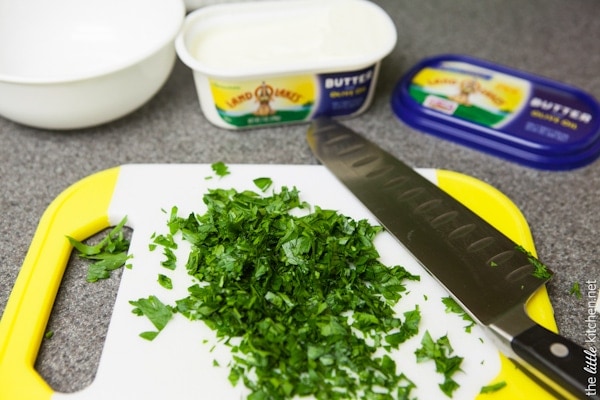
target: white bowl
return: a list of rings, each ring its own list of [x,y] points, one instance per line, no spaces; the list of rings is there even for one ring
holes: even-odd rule
[[[102,124],[123,116],[135,110],[152,98],[164,84],[172,70],[175,59],[174,40],[181,27],[185,14],[184,0],[0,0],[0,115],[19,123],[39,128],[54,129],[76,129]]]
[[[204,6],[211,5],[226,3],[235,2],[246,2],[267,1],[265,0],[184,0],[186,6],[186,10],[189,12],[193,11],[199,8]]]

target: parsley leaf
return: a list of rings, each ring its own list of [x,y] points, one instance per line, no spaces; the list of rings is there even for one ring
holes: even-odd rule
[[[466,333],[470,333],[474,325],[475,327],[475,322],[470,315],[466,313],[460,305],[451,297],[442,297],[442,302],[446,307],[445,311],[448,313],[454,313],[459,315],[465,321],[470,323],[464,327]]]
[[[166,289],[170,289],[169,290],[173,288],[172,280],[168,276],[161,274],[158,275],[158,280],[157,280],[160,285]]]
[[[550,279],[553,275],[546,265],[539,260],[523,247],[517,244],[516,249],[523,253],[527,255],[529,261],[534,268],[532,275],[538,278],[543,280]]]
[[[414,399],[410,395],[411,391],[416,388],[416,385],[402,373],[399,377],[399,383],[396,395],[397,400],[409,400]]]
[[[143,332],[140,336],[145,339],[149,340],[153,340],[172,318],[173,312],[171,308],[163,303],[155,296],[150,296],[147,298],[142,298],[135,301],[128,302],[135,307],[132,311],[135,314],[139,316],[146,316],[158,331]]]
[[[79,257],[95,261],[88,266],[88,271],[86,279],[89,282],[95,282],[101,279],[109,279],[111,271],[123,267],[132,256],[127,254],[129,248],[130,242],[124,235],[123,229],[128,217],[124,217],[97,245],[87,245],[69,236],[67,238],[72,246],[77,250]]]
[[[222,177],[223,177],[230,174],[230,172],[228,166],[224,163],[220,161],[212,164],[211,165],[212,170],[214,171],[217,176]]]
[[[262,178],[257,178],[253,180],[254,184],[263,192],[265,192],[272,184],[273,183],[271,178],[265,177],[260,177]]]
[[[404,343],[404,342],[418,333],[418,326],[421,319],[421,314],[417,305],[413,311],[409,311],[404,313],[405,319],[404,323],[400,327],[399,331],[395,333],[386,336],[385,341],[393,347],[397,348],[399,344]]]
[[[89,265],[86,280],[89,282],[95,282],[101,279],[106,279],[110,277],[110,272],[119,268],[125,265],[127,259],[130,258],[125,251],[120,253],[114,254],[109,253],[105,254],[101,253],[92,257],[84,257],[97,261]]]
[[[496,392],[507,386],[507,383],[504,381],[502,381],[497,383],[485,386],[482,387],[480,391],[481,394],[492,393]]]
[[[569,293],[572,295],[574,295],[579,299],[583,298],[582,297],[582,294],[580,288],[579,282],[573,282]]]
[[[450,344],[448,337],[445,335],[434,341],[428,331],[426,331],[421,342],[422,347],[416,350],[415,354],[417,358],[417,362],[422,362],[430,360],[434,361],[436,367],[436,371],[444,376],[444,382],[439,385],[440,389],[449,397],[452,397],[453,392],[460,386],[451,378],[456,372],[460,371],[460,366],[464,358],[457,356],[451,356],[454,351]]]

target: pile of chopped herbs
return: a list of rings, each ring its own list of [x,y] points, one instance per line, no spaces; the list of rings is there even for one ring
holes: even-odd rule
[[[399,370],[389,352],[417,334],[421,316],[418,306],[398,317],[393,310],[405,290],[405,280],[420,280],[401,266],[387,267],[380,263],[372,240],[382,227],[370,225],[366,220],[357,221],[333,211],[310,206],[300,201],[298,190],[284,188],[266,198],[254,192],[219,189],[210,190],[203,198],[208,210],[202,215],[192,213],[186,218],[179,217],[177,207],[172,208],[168,222],[169,234],[152,236],[151,252],[161,246],[165,258],[160,264],[170,271],[177,267],[175,235],[179,233],[192,245],[186,267],[188,272],[198,283],[188,288],[189,296],[167,306],[154,295],[129,302],[134,306],[133,313],[148,318],[157,330],[140,333],[141,338],[153,340],[177,312],[192,320],[202,320],[233,352],[229,378],[233,386],[242,381],[251,391],[250,400],[285,399],[297,396],[313,396],[319,399],[409,399],[415,384]],[[112,271],[125,265],[128,259],[129,240],[123,233],[126,217],[97,244],[89,245],[68,237],[79,256],[91,260],[86,280],[93,282],[110,277]],[[432,361],[445,380],[437,386],[450,398],[459,385],[451,378],[460,368],[463,358],[455,355],[446,335],[434,341],[427,330],[415,354],[417,362]],[[441,299],[448,312],[456,313],[469,323],[464,330],[470,332],[474,322],[451,297]],[[544,279],[549,271],[529,253],[536,275]],[[253,183],[264,193],[272,184],[271,178],[256,178]],[[215,163],[212,167],[216,175],[221,177],[230,173],[225,163]],[[168,275],[158,274],[158,283],[168,291],[174,287]],[[507,386],[505,381],[480,388],[482,393],[495,392]],[[305,209],[303,216],[293,211]],[[572,293],[580,289],[574,284]]]
[[[300,201],[298,190],[285,188],[264,197],[252,191],[212,189],[202,198],[207,207],[206,213],[179,217],[175,207],[168,218],[169,234],[155,236],[166,249],[175,247],[171,240],[178,233],[192,245],[186,265],[187,272],[199,282],[188,288],[189,296],[180,300],[173,306],[165,306],[154,296],[132,302],[136,314],[148,316],[160,332],[175,311],[192,320],[201,320],[229,346],[233,356],[229,376],[232,385],[242,382],[251,392],[249,399],[285,399],[297,396],[313,396],[319,399],[344,399],[353,398],[376,399],[408,398],[414,384],[399,371],[389,352],[417,333],[420,316],[418,307],[399,316],[392,310],[405,291],[405,281],[420,279],[400,266],[389,267],[382,264],[373,242],[381,227],[371,225],[365,220],[356,221],[335,211],[310,206]],[[153,339],[159,332],[146,333],[146,339]]]

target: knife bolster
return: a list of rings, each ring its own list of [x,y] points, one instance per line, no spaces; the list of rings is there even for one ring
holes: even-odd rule
[[[597,388],[597,370],[595,365],[590,368],[586,362],[586,358],[595,358],[597,353],[583,347],[537,324],[528,317],[524,308],[517,307],[509,312],[502,318],[488,327],[500,343],[496,343],[504,354],[519,365],[526,369],[528,375],[560,398],[573,398],[600,399]]]
[[[512,342],[515,337],[537,325],[527,314],[524,306],[522,305],[513,308],[488,326],[487,329],[492,333],[491,337],[492,337],[496,345],[500,350],[504,354],[511,359],[516,360],[521,359],[512,347]]]

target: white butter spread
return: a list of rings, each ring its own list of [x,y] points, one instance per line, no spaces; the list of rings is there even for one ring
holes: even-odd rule
[[[295,69],[308,65],[329,65],[337,67],[344,63],[354,63],[368,56],[369,62],[383,56],[395,42],[396,36],[395,29],[388,17],[379,9],[364,1],[344,0],[320,0],[303,2],[259,2],[250,7],[243,7],[238,12],[232,7],[229,14],[207,16],[206,22],[199,21],[199,30],[190,47],[192,55],[205,67],[222,71],[244,71],[258,68]]]
[[[393,50],[397,37],[394,23],[384,10],[368,0],[269,0],[252,2],[223,4],[202,7],[188,15],[183,28],[175,42],[177,53],[184,64],[191,68],[203,113],[217,126],[233,129],[307,121],[317,116],[343,116],[358,115],[367,109],[372,100],[381,60]]]

